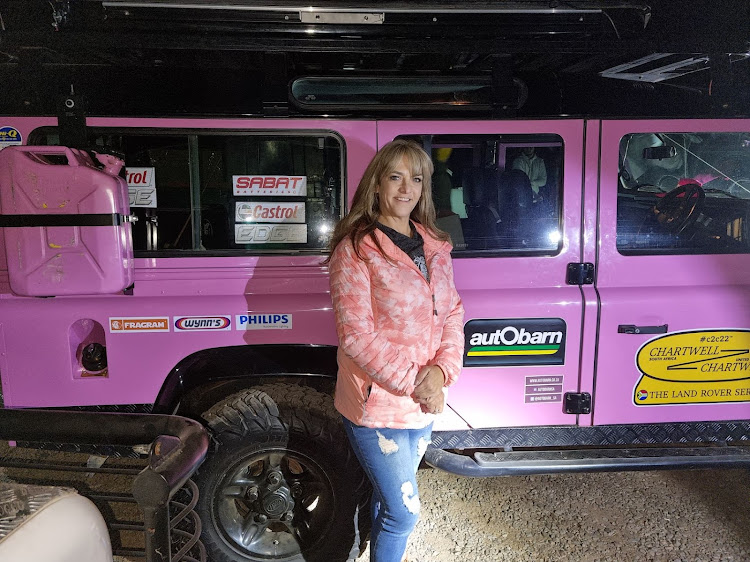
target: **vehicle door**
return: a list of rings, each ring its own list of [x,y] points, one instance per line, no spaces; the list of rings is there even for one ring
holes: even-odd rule
[[[564,413],[563,402],[565,393],[578,391],[582,312],[582,297],[579,285],[565,283],[569,266],[581,260],[581,197],[583,145],[583,121],[452,121],[378,121],[379,147],[397,137],[416,139],[432,157],[435,167],[432,184],[438,227],[450,234],[454,246],[453,257],[456,284],[466,309],[464,369],[458,382],[449,391],[450,412],[439,425],[482,427],[576,424],[576,416]]]
[[[347,184],[355,186],[376,150],[375,122],[335,120],[88,118],[89,146],[124,155],[132,212],[139,220],[133,224],[134,256],[134,286],[125,292],[93,298],[85,294],[49,299],[1,298],[6,349],[19,351],[6,356],[3,377],[6,406],[51,406],[153,403],[168,374],[187,357],[205,350],[282,344],[335,346],[337,342],[326,267],[322,264],[333,227],[347,209]],[[20,130],[36,145],[59,143],[58,129],[43,126],[34,131]],[[82,359],[82,349],[95,344],[106,350],[106,363],[87,368]],[[29,353],[30,334],[45,345],[45,353]],[[241,361],[235,361],[232,376],[245,375]]]
[[[594,424],[727,420],[750,418],[750,228],[750,120],[744,120],[602,121],[598,211],[599,221],[596,285],[601,299],[594,405]]]

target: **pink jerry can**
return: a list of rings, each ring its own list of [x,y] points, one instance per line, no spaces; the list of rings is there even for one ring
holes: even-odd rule
[[[97,163],[84,151],[58,146],[16,146],[0,150],[0,225],[3,229],[10,285],[15,294],[27,296],[45,296],[118,293],[133,283],[133,252],[127,182],[117,175],[124,162],[109,155],[97,155]]]

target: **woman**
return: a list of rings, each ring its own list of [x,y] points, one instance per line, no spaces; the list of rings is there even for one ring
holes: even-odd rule
[[[331,244],[330,271],[332,299],[337,322],[339,366],[335,402],[356,455],[373,485],[371,553],[372,562],[400,562],[420,511],[415,472],[430,441],[433,417],[444,408],[444,388],[455,382],[461,369],[463,353],[463,307],[454,285],[448,237],[436,228],[430,183],[433,168],[431,160],[421,147],[412,141],[396,140],[383,147],[369,164],[358,187],[350,212],[336,227]]]

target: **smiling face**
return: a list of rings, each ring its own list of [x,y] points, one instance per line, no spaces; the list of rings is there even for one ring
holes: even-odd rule
[[[405,234],[410,234],[408,221],[411,213],[418,203],[423,191],[423,175],[412,175],[411,167],[404,157],[398,163],[381,178],[377,188],[377,192],[379,199],[379,221],[383,224]]]

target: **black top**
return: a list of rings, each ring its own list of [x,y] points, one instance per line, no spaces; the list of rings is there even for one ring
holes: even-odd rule
[[[411,227],[412,237],[407,236],[389,227],[378,222],[376,227],[389,237],[394,244],[410,257],[428,282],[430,279],[429,272],[426,265],[426,260],[424,252],[424,241],[422,237],[411,222],[409,223]]]

